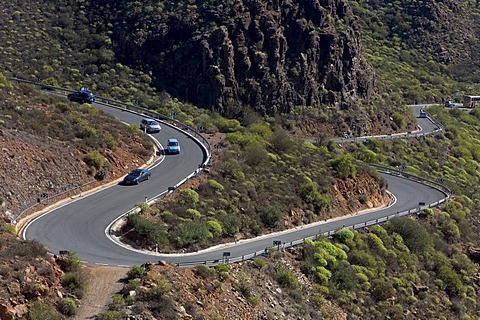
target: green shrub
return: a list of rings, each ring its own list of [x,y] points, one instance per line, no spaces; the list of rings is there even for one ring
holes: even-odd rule
[[[247,299],[248,302],[253,306],[257,306],[259,304],[261,300],[258,296],[254,295],[250,295]]]
[[[177,246],[181,248],[186,247],[195,243],[200,243],[204,242],[208,238],[210,234],[206,223],[202,221],[194,220],[188,220],[179,224],[178,229],[177,227],[176,235],[175,239]]]
[[[370,291],[372,298],[376,300],[377,301],[384,301],[390,298],[394,295],[395,295],[396,291],[391,282],[385,279],[373,279],[371,282],[371,286]]]
[[[428,248],[432,246],[433,242],[432,238],[423,225],[416,221],[410,218],[393,218],[386,226],[387,230],[398,233],[402,237],[404,242],[409,249],[414,252],[419,253],[425,252]]]
[[[397,112],[395,112],[392,117],[394,122],[397,126],[399,129],[404,128],[406,123],[405,119],[403,115]]]
[[[78,271],[74,271],[76,272],[69,272],[65,273],[63,277],[61,282],[63,287],[78,298],[82,298],[84,295],[86,287],[86,276],[84,272]]]
[[[273,228],[280,226],[283,220],[283,209],[279,205],[273,204],[263,209],[262,208],[260,217],[263,223],[266,227]]]
[[[201,265],[199,265],[194,268],[195,273],[200,277],[206,280],[212,278],[215,274],[215,270],[207,266]]]
[[[294,273],[287,268],[284,264],[277,264],[276,269],[275,276],[278,283],[284,288],[293,289],[297,289],[300,285]]]
[[[91,166],[99,170],[103,168],[105,163],[105,159],[104,157],[99,151],[95,150],[88,153],[84,158],[84,162],[89,166]]]
[[[138,278],[142,278],[145,272],[145,267],[141,266],[132,266],[127,273],[127,278],[130,280]]]
[[[192,219],[196,218],[200,218],[202,215],[199,210],[191,208],[190,208],[185,211],[185,212],[188,217],[188,218],[192,218]]]
[[[108,148],[113,151],[115,151],[118,147],[119,143],[115,137],[110,133],[109,134],[108,132],[104,134],[103,138],[107,147]]]
[[[62,270],[65,272],[75,272],[80,270],[82,265],[82,264],[76,253],[77,252],[69,252],[67,255],[61,256],[57,259],[57,262]]]
[[[223,234],[230,237],[235,235],[240,230],[241,224],[241,220],[237,215],[233,214],[220,214],[216,216],[218,220],[222,225],[223,229]]]
[[[55,308],[51,305],[47,304],[47,302],[40,300],[38,300],[33,302],[30,306],[28,310],[27,319],[30,320],[43,320],[47,319],[52,320],[61,320],[62,318],[61,316]]]
[[[356,174],[356,169],[353,163],[352,158],[350,155],[341,155],[336,158],[330,161],[330,164],[336,176],[342,179],[353,178],[355,178]]]
[[[253,262],[256,267],[260,269],[264,268],[267,264],[266,260],[265,259],[260,257],[257,257],[253,259]]]
[[[227,264],[222,264],[224,263],[220,264],[219,264],[215,266],[216,271],[219,272],[229,272],[230,270],[230,266]]]
[[[144,218],[137,214],[130,214],[127,218],[127,222],[134,228],[136,233],[141,236],[145,238],[150,242],[157,245],[160,249],[169,243],[169,239],[167,231],[165,227],[159,223],[154,223]]]
[[[341,243],[344,243],[348,241],[353,239],[355,235],[354,231],[350,229],[344,229],[346,228],[339,230],[334,235],[335,240]]]
[[[276,152],[280,154],[283,153],[288,153],[294,149],[295,145],[294,141],[282,130],[280,129],[276,129],[269,141]]]
[[[15,225],[8,223],[2,223],[0,228],[5,231],[13,235],[17,234],[16,233],[16,229]]]
[[[150,207],[148,204],[149,203],[143,202],[136,202],[138,203],[134,203],[136,204],[134,205],[140,209],[140,213],[147,213]]]
[[[10,81],[1,73],[0,74],[0,88],[13,88],[13,87]]]
[[[215,119],[214,123],[220,132],[226,133],[231,132],[233,132],[237,130],[241,127],[241,125],[239,121],[235,119],[228,119],[221,117],[219,117]]]
[[[121,312],[116,310],[106,310],[108,311],[103,311],[98,314],[97,317],[98,320],[118,320],[122,318]]]
[[[223,229],[222,225],[218,220],[214,219],[210,219],[207,223],[208,230],[215,236],[219,236],[223,234]]]
[[[320,193],[318,184],[307,177],[307,181],[300,187],[299,194],[300,198],[305,202],[312,205],[317,211],[321,212],[326,210],[330,205],[330,201],[328,197]]]
[[[200,198],[198,193],[194,190],[187,188],[186,189],[182,189],[178,198],[177,199],[178,202],[184,205],[189,206],[193,206],[198,203]]]
[[[209,181],[208,179],[208,185],[213,189],[216,191],[222,192],[224,190],[224,186],[215,180],[214,179],[210,179]]]
[[[70,298],[67,297],[60,300],[58,307],[58,310],[64,315],[70,317],[75,315],[78,307],[74,299]]]

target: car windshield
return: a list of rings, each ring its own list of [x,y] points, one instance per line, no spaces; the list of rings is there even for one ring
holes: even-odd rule
[[[157,125],[157,122],[152,120],[153,121],[149,121],[147,122],[148,124],[149,125]]]
[[[169,141],[168,144],[168,146],[178,146],[178,142],[174,141]]]
[[[139,175],[143,172],[142,171],[141,169],[134,169],[136,170],[132,170],[129,174],[130,175],[138,176]]]

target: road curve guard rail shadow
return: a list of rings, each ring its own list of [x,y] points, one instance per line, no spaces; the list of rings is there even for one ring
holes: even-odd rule
[[[205,153],[204,158],[196,170],[187,176],[175,185],[170,187],[167,191],[163,192],[156,197],[148,199],[149,203],[154,202],[162,198],[167,194],[172,192],[187,181],[199,175],[199,173],[211,165],[212,155],[212,151],[211,146],[207,139],[199,132],[193,128],[181,122],[169,117],[142,107],[140,107],[97,95],[95,103],[99,103],[131,112],[149,116],[149,117],[154,118],[171,127],[184,132],[199,141]],[[28,84],[37,86],[43,90],[47,90],[66,95],[77,90],[74,90],[53,86],[41,83],[37,81],[30,81],[13,77],[9,77],[8,79],[15,82]],[[15,215],[14,221],[21,217],[27,212],[38,206],[42,202],[38,200],[38,203],[33,203],[19,213]],[[69,192],[81,190],[81,188],[86,186],[96,181],[95,180],[84,185],[70,189]],[[65,193],[65,192],[54,195],[57,197]],[[135,211],[136,207],[131,210]],[[48,198],[53,199],[53,196]]]
[[[395,213],[379,219],[375,219],[363,223],[351,225],[346,225],[340,229],[332,231],[321,233],[308,237],[289,242],[285,242],[279,243],[275,246],[268,247],[263,250],[251,253],[246,255],[235,257],[223,257],[223,259],[200,261],[195,261],[176,263],[176,266],[185,267],[189,267],[199,265],[214,266],[220,263],[236,263],[252,259],[256,257],[264,256],[273,251],[282,251],[302,244],[307,240],[316,240],[327,237],[333,237],[338,230],[345,229],[351,229],[355,230],[386,222],[394,218],[417,214],[421,213],[424,209],[436,207],[448,201],[452,193],[450,189],[443,185],[437,182],[411,174],[389,167],[372,164],[367,165],[375,168],[380,172],[394,176],[398,176],[421,183],[436,189],[445,194],[444,198],[438,201],[431,203],[420,204],[415,208],[405,211]]]
[[[448,201],[452,192],[445,186],[437,182],[411,174],[393,168],[372,164],[368,165],[375,168],[379,171],[390,175],[402,177],[406,179],[413,180],[436,189],[444,193],[445,197],[438,201],[431,203],[421,203],[416,207],[407,211],[400,212],[381,218],[367,221],[363,223],[351,225],[345,225],[341,229],[347,228],[356,230],[388,221],[394,218],[415,214],[419,214],[423,209],[436,207]],[[303,244],[307,240],[317,240],[323,237],[333,237],[339,229],[316,234],[312,236],[289,242],[279,242],[274,246],[266,247],[265,249],[240,256],[233,257],[229,256],[225,256],[221,259],[182,262],[174,265],[182,267],[188,267],[200,265],[213,266],[222,263],[236,263],[252,259],[260,256],[264,256],[273,251],[280,251]],[[207,154],[206,158],[196,171],[173,187],[174,188],[179,186],[189,179],[195,176],[210,163],[212,154],[209,142],[196,130],[184,124],[169,117],[156,113],[144,108],[103,97],[95,97],[99,100],[107,105],[116,107],[135,112],[142,113],[163,121],[168,124],[171,122],[176,127],[187,132],[191,132],[202,141]],[[372,138],[381,139],[415,137],[433,134],[444,130],[442,125],[433,119],[429,117],[431,121],[436,124],[439,128],[431,132],[424,133],[420,132],[411,132],[391,135],[363,137],[348,139],[335,139],[336,142],[349,141]],[[15,78],[8,78],[13,81],[35,85],[46,90],[53,90],[66,94],[75,91],[68,89],[42,84],[38,82],[31,81]],[[134,208],[117,218],[122,219],[127,215],[136,211],[139,208]],[[160,197],[164,196],[171,190],[161,193]],[[150,199],[152,202],[156,199]]]

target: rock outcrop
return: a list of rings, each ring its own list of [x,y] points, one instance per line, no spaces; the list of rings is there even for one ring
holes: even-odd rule
[[[333,106],[345,108],[360,98],[369,98],[373,89],[373,70],[362,58],[361,36],[359,26],[346,0],[267,1],[263,0],[236,0],[227,2],[205,1],[200,5],[172,4],[138,7],[135,3],[123,1],[110,1],[109,6],[118,17],[122,17],[112,29],[118,52],[125,64],[140,65],[152,74],[154,84],[180,99],[191,102],[199,106],[216,110],[228,116],[237,116],[241,111],[240,105],[246,105],[265,114],[287,113],[295,106]]]

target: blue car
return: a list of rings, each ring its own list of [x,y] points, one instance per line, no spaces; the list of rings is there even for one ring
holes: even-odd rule
[[[168,154],[179,154],[180,152],[180,145],[177,139],[171,138],[172,139],[168,139],[167,144],[167,148]]]
[[[151,171],[147,169],[134,169],[123,179],[124,184],[138,184],[143,181],[149,179],[151,175]]]

